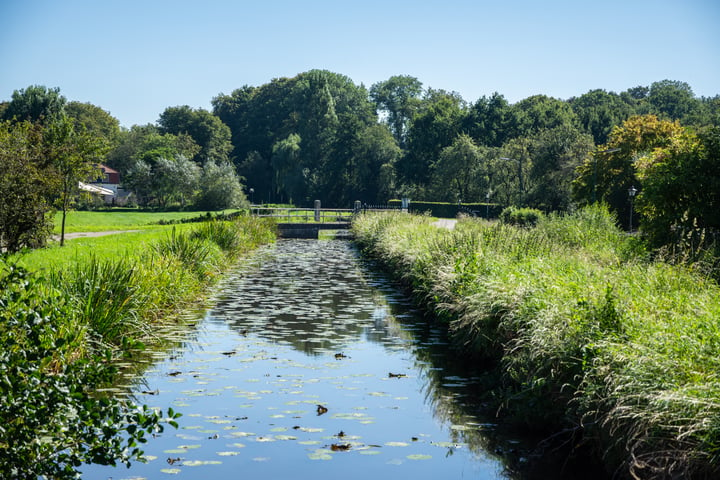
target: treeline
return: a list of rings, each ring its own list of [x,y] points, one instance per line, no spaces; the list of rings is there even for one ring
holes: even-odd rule
[[[102,161],[119,172],[138,205],[224,207],[245,200],[232,175],[239,175],[246,196],[258,203],[292,203],[302,207],[317,199],[330,206],[350,206],[354,200],[382,204],[393,198],[408,197],[412,200],[475,203],[480,202],[536,208],[545,211],[563,211],[592,202],[606,202],[626,227],[632,221],[663,235],[674,225],[717,228],[720,222],[713,212],[718,211],[720,97],[696,97],[687,82],[664,80],[618,93],[598,89],[564,100],[537,94],[512,104],[498,92],[469,103],[458,94],[426,87],[412,76],[395,76],[366,88],[345,76],[324,70],[312,70],[290,78],[278,78],[260,86],[245,86],[212,99],[212,111],[184,106],[168,107],[155,123],[120,130],[118,121],[98,107],[72,102],[65,104],[66,113],[110,145]],[[32,87],[14,94],[11,102],[0,107],[0,114],[7,119],[26,118],[16,104]],[[57,91],[47,91],[46,108],[52,109],[58,101]],[[638,196],[629,199],[628,188],[634,187]],[[208,192],[212,185],[233,185]]]
[[[44,245],[53,227],[51,220],[54,211],[62,211],[61,245],[64,237],[65,213],[76,206],[92,207],[103,201],[80,191],[79,184],[101,177],[100,164],[111,164],[119,168],[123,176],[123,185],[132,192],[130,203],[165,208],[172,205],[191,206],[205,210],[216,210],[247,205],[239,176],[228,155],[231,149],[229,129],[210,112],[182,107],[166,109],[158,124],[121,130],[117,119],[95,105],[67,101],[58,88],[50,89],[43,86],[32,86],[14,92],[11,101],[0,105],[0,250],[13,252],[26,247],[35,248]]]

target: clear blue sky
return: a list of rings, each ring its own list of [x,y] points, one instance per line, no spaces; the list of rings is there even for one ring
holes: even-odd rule
[[[512,103],[538,93],[564,99],[598,88],[616,92],[666,79],[688,82],[697,96],[720,95],[720,0],[497,0],[372,0],[347,2],[342,0],[0,0],[0,101],[9,100],[13,91],[35,84],[59,88],[67,99],[96,104],[118,118],[123,126],[155,122],[167,106],[186,105],[210,109],[212,97],[246,85],[262,85],[277,77],[294,75],[315,68],[338,72],[367,87],[395,75],[413,75],[427,87],[459,92],[468,103],[497,91]]]

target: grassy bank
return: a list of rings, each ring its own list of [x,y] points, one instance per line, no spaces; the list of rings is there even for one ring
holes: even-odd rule
[[[119,346],[124,339],[149,340],[153,329],[153,323],[195,301],[238,256],[274,239],[273,223],[250,217],[241,217],[235,221],[216,221],[168,226],[157,226],[147,230],[96,237],[85,237],[68,241],[64,247],[54,244],[47,248],[15,255],[8,258],[8,262],[42,275],[46,284],[74,301],[80,320],[72,318],[73,326],[83,332],[81,345],[97,340]],[[119,216],[111,214],[115,219],[110,223],[116,227]]]
[[[715,283],[687,269],[639,258],[634,240],[618,231],[607,211],[595,207],[565,218],[553,217],[541,221],[536,229],[524,229],[469,220],[459,222],[454,231],[436,229],[426,217],[391,214],[361,217],[354,225],[356,237],[366,252],[381,260],[405,282],[419,299],[449,327],[455,343],[465,349],[480,364],[498,373],[493,395],[498,409],[507,419],[555,435],[555,441],[594,450],[612,474],[630,478],[709,477],[720,474],[720,289]]]
[[[113,380],[116,362],[144,343],[156,342],[158,331],[181,310],[196,302],[239,256],[275,238],[273,223],[250,217],[241,217],[234,221],[217,221],[168,227],[141,234],[126,234],[69,241],[63,249],[57,246],[0,260],[0,385],[0,478],[76,478],[76,468],[83,463],[126,464],[142,458],[141,444],[152,434],[161,432],[163,423],[178,426],[173,420],[179,416],[169,409],[167,415],[146,407],[137,408],[130,399],[100,394],[95,388]]]
[[[143,211],[128,209],[115,209],[107,211],[79,211],[75,210],[67,212],[66,223],[66,233],[83,232],[98,232],[120,230],[134,230],[152,228],[161,223],[179,222],[184,220],[207,216],[207,212],[189,212],[185,211],[171,212],[161,212]],[[57,212],[54,219],[54,234],[60,234],[62,212]],[[219,212],[212,212],[214,216],[236,212],[238,210],[226,210]]]

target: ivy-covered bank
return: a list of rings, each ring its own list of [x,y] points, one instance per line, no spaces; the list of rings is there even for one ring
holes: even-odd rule
[[[142,459],[142,445],[150,435],[162,431],[164,425],[176,425],[175,420],[179,415],[171,410],[162,412],[135,405],[128,399],[101,393],[100,387],[113,380],[118,362],[145,343],[157,341],[156,332],[178,312],[192,303],[242,254],[276,238],[272,224],[248,216],[234,221],[215,221],[169,230],[162,240],[147,244],[137,235],[129,251],[115,259],[84,258],[71,267],[47,271],[40,275],[17,266],[11,258],[0,263],[0,477],[9,479],[76,478],[78,467],[84,463],[125,464]]]
[[[614,218],[602,207],[591,207],[567,216],[552,216],[540,220],[536,228],[523,228],[469,219],[459,221],[454,230],[436,228],[428,217],[388,213],[362,216],[352,226],[363,251],[379,260],[405,284],[425,307],[447,325],[454,342],[484,368],[494,371],[497,382],[492,393],[496,408],[508,420],[543,432],[558,444],[593,453],[605,466],[610,478],[717,478],[720,474],[720,288],[713,281],[690,269],[645,259],[633,238],[616,229]]]

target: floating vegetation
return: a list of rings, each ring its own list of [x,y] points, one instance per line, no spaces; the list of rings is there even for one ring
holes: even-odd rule
[[[437,385],[446,373],[446,382],[462,383],[463,376],[452,377],[433,362],[437,354],[420,357],[428,338],[415,338],[413,331],[426,331],[404,307],[393,306],[377,288],[389,289],[388,283],[358,266],[358,256],[349,243],[282,241],[258,251],[257,265],[227,279],[214,300],[215,307],[197,322],[197,334],[148,371],[143,390],[159,392],[151,398],[160,404],[182,405],[185,422],[174,435],[157,437],[148,447],[163,446],[156,453],[179,460],[175,465],[135,465],[130,469],[152,479],[162,467],[179,475],[180,468],[193,467],[193,472],[241,471],[249,478],[287,478],[283,465],[292,458],[294,476],[304,476],[303,465],[297,458],[328,462],[328,476],[346,477],[345,467],[362,471],[364,463],[378,465],[397,464],[409,469],[421,459],[424,466],[413,475],[452,476],[466,468],[465,462],[496,462],[479,456],[445,458],[435,453],[438,446],[456,447],[478,429],[454,430],[449,425],[465,425],[468,415],[460,414],[447,392]],[[393,292],[392,303],[407,303],[403,296]],[[395,317],[400,307],[402,323]],[[92,478],[104,475],[93,470]]]

